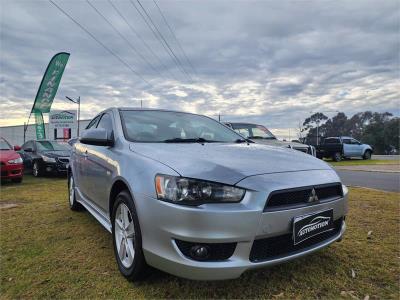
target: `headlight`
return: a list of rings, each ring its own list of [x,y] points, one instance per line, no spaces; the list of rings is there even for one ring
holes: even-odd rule
[[[22,164],[23,162],[23,161],[21,157],[19,157],[19,158],[11,160],[8,161],[9,164]]]
[[[243,198],[245,193],[244,189],[239,188],[227,185],[200,180],[164,175],[157,175],[155,179],[155,186],[158,200],[161,200],[178,204],[189,205],[200,205],[206,203],[225,203],[240,202]]]
[[[43,155],[41,155],[42,158],[44,162],[53,163],[57,162],[56,161],[55,158],[53,158]]]

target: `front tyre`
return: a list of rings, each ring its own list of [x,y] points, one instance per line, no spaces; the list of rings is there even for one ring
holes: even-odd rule
[[[143,254],[142,245],[142,240],[140,227],[133,200],[128,191],[123,191],[117,195],[113,208],[112,215],[112,230],[114,250],[115,255],[119,269],[123,276],[130,281],[138,281],[143,279],[146,277],[148,268]]]
[[[83,206],[79,203],[76,201],[75,186],[74,178],[71,171],[68,179],[68,183],[69,199],[69,205],[71,210],[75,211],[79,211],[83,209]]]
[[[338,162],[342,160],[342,154],[340,152],[336,152],[332,155],[332,159],[336,162]]]
[[[368,150],[364,153],[363,158],[364,160],[368,160],[371,159],[372,154],[371,151]]]

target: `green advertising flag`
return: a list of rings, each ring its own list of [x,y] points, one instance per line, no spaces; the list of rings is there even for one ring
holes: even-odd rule
[[[49,64],[43,77],[37,93],[33,107],[31,112],[36,113],[36,112],[47,113],[49,112],[53,101],[55,96],[63,74],[66,65],[68,61],[70,54],[68,53],[62,52],[53,56]]]
[[[39,111],[37,111],[33,114],[35,115],[36,131],[36,135],[37,139],[45,139],[45,128],[44,124],[43,117],[42,113]]]

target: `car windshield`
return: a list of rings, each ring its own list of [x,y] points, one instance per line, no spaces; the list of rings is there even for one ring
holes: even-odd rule
[[[220,142],[231,143],[243,141],[242,137],[220,123],[210,118],[204,116],[187,113],[164,111],[121,110],[121,116],[124,132],[126,139],[137,142],[160,142],[171,143]]]
[[[66,151],[70,150],[69,146],[65,145],[67,144],[63,144],[53,141],[37,141],[36,143],[39,151]]]
[[[276,137],[265,127],[261,125],[251,124],[244,124],[234,123],[233,125],[232,123],[232,128],[237,132],[244,136],[244,137],[252,139],[276,139]]]
[[[12,150],[12,148],[5,140],[1,139],[0,140],[0,150]]]

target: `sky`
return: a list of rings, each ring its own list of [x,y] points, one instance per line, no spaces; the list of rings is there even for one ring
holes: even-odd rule
[[[52,109],[76,109],[76,105],[66,101],[65,96],[82,98],[81,119],[89,119],[105,108],[113,106],[140,106],[141,99],[144,107],[171,109],[203,114],[226,121],[256,122],[265,125],[280,137],[287,138],[289,133],[294,138],[301,122],[313,112],[323,112],[330,117],[340,110],[348,115],[367,110],[400,114],[400,1],[299,1],[211,1],[127,0],[53,1],[108,49],[104,48],[50,2],[45,0],[0,0],[0,126],[18,125],[26,122],[42,77],[48,63],[55,53],[65,51],[71,54],[58,91]]]

